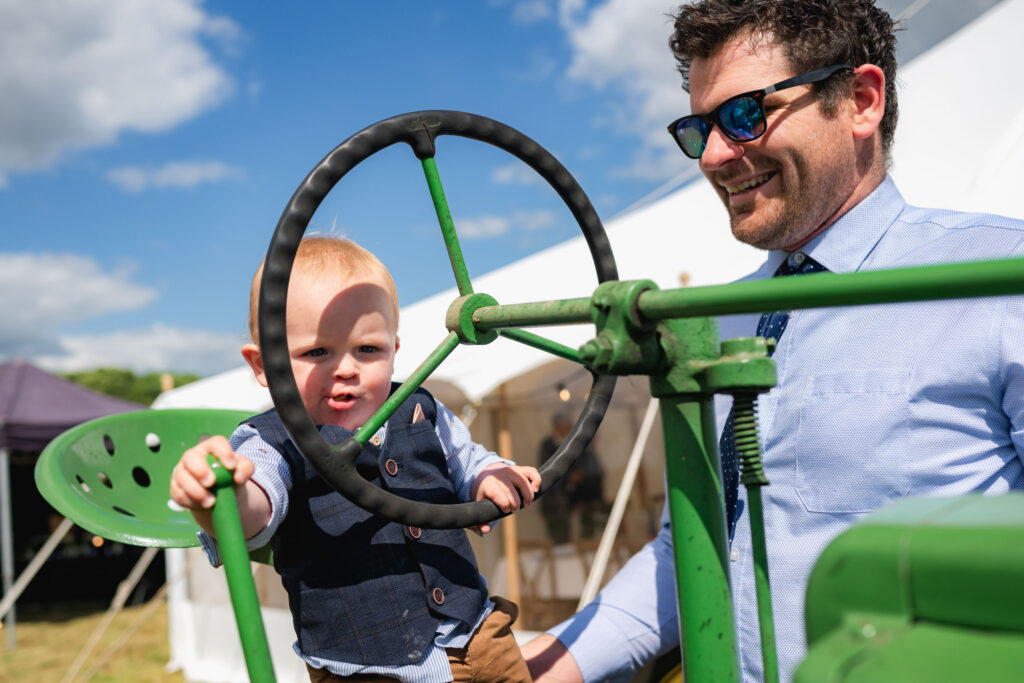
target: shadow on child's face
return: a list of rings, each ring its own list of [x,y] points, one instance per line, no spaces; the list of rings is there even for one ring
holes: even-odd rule
[[[371,278],[346,279],[322,273],[316,277],[296,277],[289,287],[287,325],[289,350],[295,379],[307,410],[317,425],[331,424],[353,429],[361,426],[383,403],[389,395],[395,355],[398,347],[394,306],[389,290]]]

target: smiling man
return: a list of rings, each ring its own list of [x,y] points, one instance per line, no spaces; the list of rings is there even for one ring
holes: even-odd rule
[[[1024,222],[996,216],[908,206],[886,172],[897,117],[894,21],[870,0],[705,0],[678,8],[671,46],[691,100],[691,113],[672,122],[668,130],[684,154],[696,161],[726,207],[735,238],[768,251],[766,261],[748,280],[829,271],[841,273],[1024,255]],[[763,497],[780,679],[788,682],[804,653],[803,611],[807,578],[816,558],[836,535],[876,508],[903,496],[950,496],[973,492],[996,494],[1024,487],[1024,303],[1021,296],[983,299],[808,310],[726,318],[720,322],[721,338],[759,335],[776,339],[777,386],[760,400],[758,410],[767,479]],[[661,532],[582,611],[524,647],[535,681],[625,681],[644,663],[679,643],[669,515],[663,514]],[[763,680],[749,523],[744,491],[738,491],[728,402],[718,407],[726,513],[730,542],[729,567],[743,681]],[[936,115],[941,115],[941,94],[936,93]]]

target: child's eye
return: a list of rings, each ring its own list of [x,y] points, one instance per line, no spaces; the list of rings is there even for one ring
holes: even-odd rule
[[[318,357],[326,355],[326,350],[322,348],[317,348],[306,351],[306,355],[312,357]]]
[[[379,349],[376,345],[361,345],[358,349],[360,353],[364,353],[369,354],[377,352]]]

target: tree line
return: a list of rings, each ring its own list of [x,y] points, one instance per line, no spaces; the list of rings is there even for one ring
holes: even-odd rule
[[[175,388],[200,379],[199,375],[188,373],[166,373],[156,372],[139,375],[130,370],[117,368],[100,368],[91,370],[62,373],[61,376],[79,385],[100,393],[149,406],[163,390],[164,375],[169,375]]]

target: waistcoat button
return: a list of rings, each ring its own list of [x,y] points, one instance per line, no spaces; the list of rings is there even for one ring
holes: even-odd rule
[[[420,528],[413,526],[409,526],[408,531],[411,537],[417,540],[421,538],[422,532]]]
[[[443,590],[440,588],[435,587],[432,591],[432,598],[434,602],[439,605],[443,604],[445,597]]]
[[[388,474],[392,476],[396,475],[398,471],[398,465],[396,461],[392,459],[388,459],[385,463],[385,469]]]

